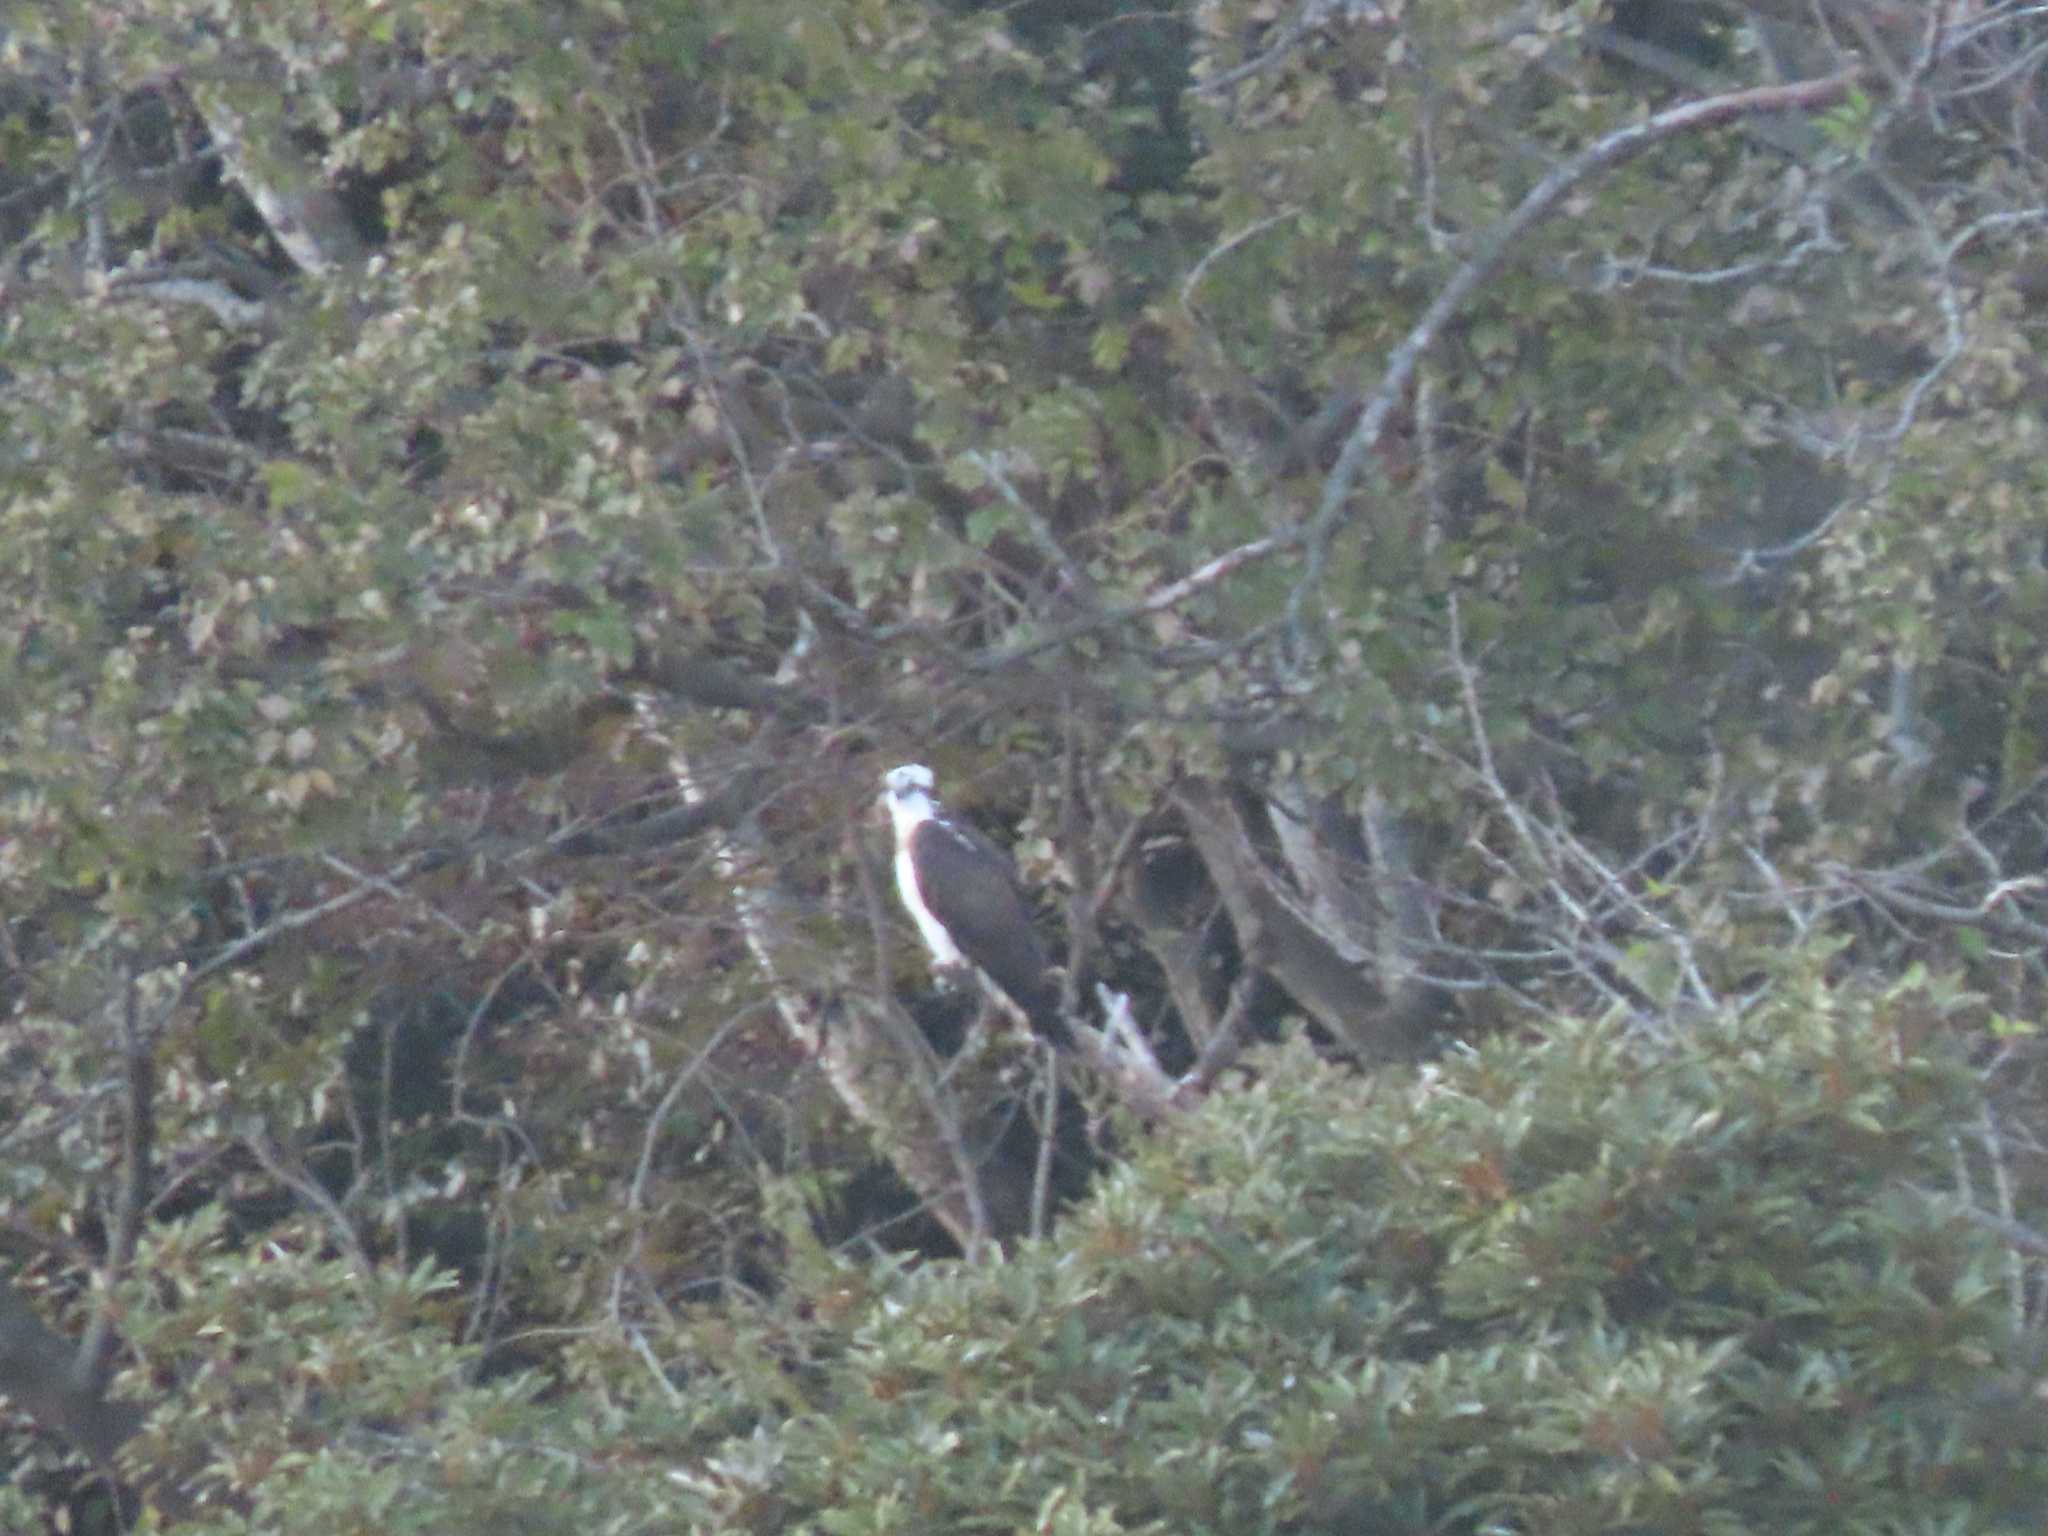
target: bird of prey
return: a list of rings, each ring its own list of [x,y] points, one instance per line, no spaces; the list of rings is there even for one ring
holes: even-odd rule
[[[1070,1035],[1060,1010],[1060,989],[1048,956],[1033,928],[1028,907],[1011,860],[967,824],[949,815],[934,797],[934,774],[922,764],[905,764],[886,773],[881,799],[891,818],[895,839],[894,867],[899,895],[929,950],[935,971],[971,968],[997,997],[1055,1046],[1067,1043]]]

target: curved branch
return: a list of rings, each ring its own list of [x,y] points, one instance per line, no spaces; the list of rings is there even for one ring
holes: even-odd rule
[[[1536,227],[1545,221],[1583,181],[1623,163],[1664,140],[1756,115],[1828,107],[1844,98],[1860,73],[1854,68],[1822,78],[1743,90],[1684,103],[1610,133],[1552,170],[1533,187],[1517,207],[1482,236],[1473,255],[1450,278],[1405,338],[1395,347],[1323,487],[1318,506],[1305,530],[1306,559],[1302,576],[1288,598],[1288,629],[1298,656],[1303,650],[1303,612],[1322,575],[1330,546],[1353,489],[1425,355],[1468,301],[1503,269]]]
[[[1366,968],[1346,957],[1302,910],[1265,863],[1228,788],[1215,782],[1189,779],[1175,788],[1173,800],[1237,933],[1246,968],[1264,970],[1290,995],[1302,1012],[1369,1062],[1410,1058],[1419,1042],[1411,1009],[1391,1007],[1388,995]]]
[[[159,303],[197,306],[210,312],[223,327],[237,331],[259,328],[267,317],[268,307],[260,301],[242,298],[224,283],[210,279],[170,276],[119,279],[110,287],[121,296],[152,300]]]

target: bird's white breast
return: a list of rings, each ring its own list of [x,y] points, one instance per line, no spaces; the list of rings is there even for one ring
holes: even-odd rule
[[[900,837],[894,863],[894,868],[900,896],[932,954],[933,963],[941,968],[964,964],[964,957],[946,930],[931,913],[922,897],[910,848],[910,837]]]

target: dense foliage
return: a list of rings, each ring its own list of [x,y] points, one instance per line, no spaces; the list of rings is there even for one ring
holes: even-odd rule
[[[1914,1050],[1908,998],[1848,1000],[1810,993],[1786,1012],[1691,1032],[1668,1052],[1644,1053],[1610,1028],[1564,1028],[1544,1043],[1500,1045],[1371,1091],[1295,1056],[1138,1158],[1059,1237],[1001,1268],[907,1279],[855,1317],[822,1392],[782,1435],[776,1492],[835,1533],[954,1529],[1225,1532],[2018,1530],[2038,1523],[2048,1494],[2048,1436],[2027,1401],[2035,1366],[2013,1343],[2014,1293],[2000,1243],[1919,1185],[1944,1183],[1954,1169],[1950,1130],[1977,1096],[1971,1078]]]
[[[248,1487],[250,1511],[198,1521],[192,1530],[339,1532],[489,1530],[1260,1532],[1554,1531],[1992,1532],[2036,1529],[2048,1499],[2048,1428],[2035,1406],[2038,1359],[2016,1331],[2023,1289],[2003,1244],[1954,1197],[1954,1128],[1981,1110],[1980,1086],[1926,1022],[1940,1004],[1918,983],[1860,998],[1809,981],[1785,1005],[1648,1050],[1615,1027],[1562,1027],[1545,1041],[1501,1043],[1369,1086],[1298,1049],[1259,1057],[1257,1080],[1147,1142],[1052,1239],[1023,1245],[1004,1264],[907,1271],[802,1245],[777,1299],[691,1310],[673,1332],[687,1365],[669,1378],[583,1345],[567,1396],[531,1377],[474,1386],[429,1282],[334,1273],[314,1310],[272,1262],[227,1252],[204,1221],[152,1242],[131,1322],[139,1350],[195,1385],[156,1420],[148,1453]],[[256,1413],[238,1399],[255,1380],[275,1384]]]
[[[1,1494],[15,1523],[322,1529],[974,1524],[1068,1528],[1702,1529],[2027,1524],[2026,1340],[2041,1324],[2038,1027],[2048,926],[2048,558],[2040,512],[2048,18],[2022,0],[1182,0],[953,1],[57,0],[0,12],[0,1290]],[[973,990],[937,991],[893,904],[870,809],[881,771],[911,759],[1017,856],[1070,978],[1079,1049],[1037,1066]]]

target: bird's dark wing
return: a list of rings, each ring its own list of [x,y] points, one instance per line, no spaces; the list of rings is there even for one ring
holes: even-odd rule
[[[1030,912],[1009,858],[971,829],[949,820],[936,818],[921,824],[913,835],[911,851],[920,896],[928,910],[946,929],[956,947],[1047,1037],[1060,1044],[1068,1035],[1059,1010],[1059,996],[1047,955],[1033,927]]]

